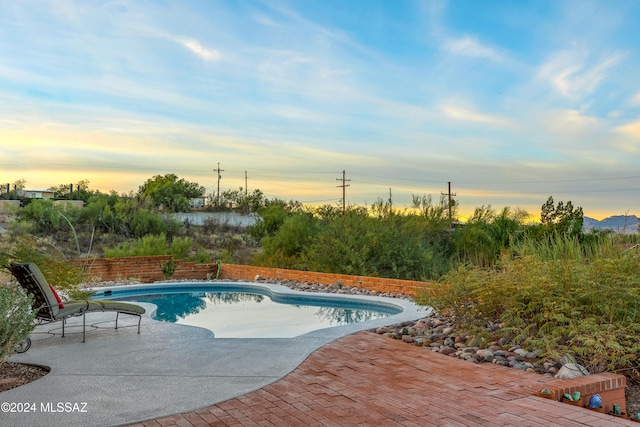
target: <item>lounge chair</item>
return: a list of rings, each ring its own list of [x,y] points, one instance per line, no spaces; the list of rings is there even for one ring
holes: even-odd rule
[[[141,316],[145,313],[145,309],[139,305],[121,302],[105,300],[77,300],[63,301],[52,286],[47,282],[37,265],[33,263],[20,263],[12,262],[8,268],[19,283],[34,299],[31,307],[36,313],[36,318],[42,322],[54,322],[62,320],[62,334],[64,338],[66,319],[73,316],[83,316],[83,342],[85,342],[86,329],[85,314],[89,312],[95,312],[116,311],[116,322],[115,329],[118,329],[118,317],[120,313],[138,316],[138,335],[140,331]]]

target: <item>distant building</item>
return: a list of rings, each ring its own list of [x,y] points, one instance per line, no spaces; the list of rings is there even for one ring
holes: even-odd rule
[[[18,190],[17,193],[18,197],[24,198],[35,199],[54,199],[55,190]]]
[[[206,205],[206,198],[204,197],[198,197],[200,198],[195,198],[191,199],[191,207],[194,209],[204,208]]]

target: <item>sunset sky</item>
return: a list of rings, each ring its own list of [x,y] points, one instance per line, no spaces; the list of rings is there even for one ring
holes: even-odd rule
[[[408,206],[413,194],[440,197],[450,181],[463,218],[481,205],[520,207],[537,216],[548,196],[583,207],[585,215],[600,219],[615,214],[640,214],[640,2],[635,0],[598,1],[358,0],[239,1],[205,0],[146,1],[0,0],[0,185],[25,179],[30,190],[89,180],[89,188],[128,194],[154,175],[172,173],[216,192],[219,162],[222,190],[244,187],[246,170],[249,191],[259,188],[270,198],[294,199],[307,204],[337,204],[343,195],[339,180],[346,170],[346,203],[362,205],[391,197],[395,207]]]

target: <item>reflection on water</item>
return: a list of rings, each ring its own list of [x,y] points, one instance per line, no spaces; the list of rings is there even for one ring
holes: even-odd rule
[[[206,307],[206,303],[198,293],[179,293],[175,294],[157,294],[134,297],[120,298],[124,301],[132,301],[152,303],[158,306],[156,318],[158,320],[176,323],[181,318],[196,314]]]
[[[219,303],[226,303],[230,304],[239,303],[245,301],[254,301],[260,303],[264,298],[264,296],[260,295],[238,293],[232,292],[220,292],[216,293],[208,292],[205,293],[207,300],[214,304]]]
[[[377,311],[346,307],[344,302],[334,307],[324,304],[324,306],[283,304],[272,301],[269,297],[263,295],[233,292],[191,292],[181,293],[153,294],[118,298],[122,300],[153,303],[157,306],[156,320],[199,326],[212,330],[216,337],[224,338],[241,337],[293,337],[308,332],[326,327],[358,323],[389,316],[389,314]]]
[[[333,325],[338,325],[359,323],[383,317],[377,312],[366,310],[340,308],[322,307],[317,310],[316,315],[328,321]]]

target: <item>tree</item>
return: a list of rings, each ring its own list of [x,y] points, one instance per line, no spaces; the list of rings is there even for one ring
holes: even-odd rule
[[[550,231],[562,234],[578,235],[582,233],[583,221],[583,211],[581,207],[575,208],[569,200],[565,205],[561,200],[556,206],[551,195],[541,207],[541,223]]]
[[[191,203],[191,199],[202,197],[207,189],[199,184],[180,179],[174,174],[167,174],[163,176],[157,175],[146,181],[143,185],[139,187],[138,195],[142,197],[147,197],[152,200],[156,208],[160,208],[170,212],[186,212],[190,211]]]
[[[256,189],[251,193],[247,194],[241,186],[238,190],[227,190],[222,193],[218,206],[219,209],[226,207],[233,210],[240,210],[243,212],[257,212],[260,207],[264,206],[266,201],[264,195],[261,190]]]

